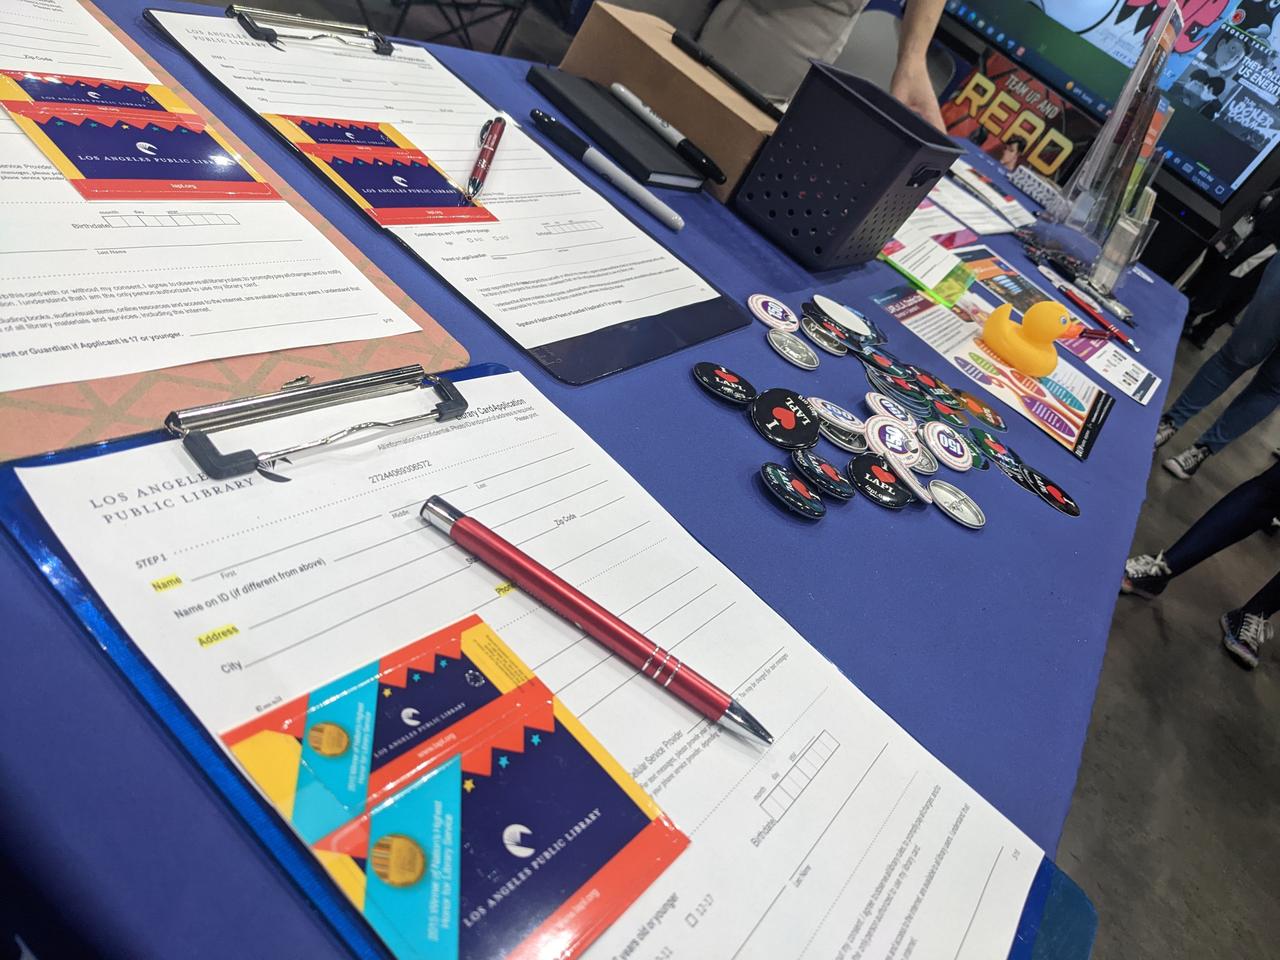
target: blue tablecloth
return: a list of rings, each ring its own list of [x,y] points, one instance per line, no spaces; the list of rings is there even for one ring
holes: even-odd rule
[[[1144,493],[1163,390],[1145,408],[1120,396],[1088,462],[1081,463],[1011,411],[1009,444],[1065,487],[1083,508],[1078,520],[1056,513],[994,469],[957,480],[984,507],[990,522],[978,533],[959,527],[935,509],[888,512],[860,499],[813,526],[766,502],[754,479],[761,462],[780,458],[738,414],[704,394],[688,373],[693,362],[712,359],[747,375],[757,387],[788,386],[855,407],[866,386],[857,362],[827,358],[815,374],[798,371],[769,350],[760,324],[585,388],[566,387],[550,378],[428,270],[343,200],[142,18],[142,0],[100,0],[100,6],[463,343],[475,361],[497,361],[523,371],[628,470],[687,528],[911,733],[1051,853],[1055,849],[1072,794],[1120,575]],[[7,540],[0,547],[0,587],[7,638],[0,690],[0,784],[6,819],[0,842],[73,928],[90,929],[99,948],[110,954],[196,957],[246,955],[331,956],[335,942],[290,886],[148,715]],[[688,225],[678,236],[647,220],[642,224],[734,299],[766,291],[796,306],[816,290],[875,312],[869,297],[899,281],[883,264],[812,276],[705,194],[668,193]],[[1130,275],[1120,293],[1137,315],[1144,362],[1167,379],[1186,304],[1167,284]],[[544,102],[522,79],[528,64],[445,48],[436,54],[489,100],[519,118]],[[883,314],[894,352],[946,374],[944,361]],[[630,214],[636,209],[587,172],[585,178]],[[1024,264],[1012,239],[993,240],[996,250]]]

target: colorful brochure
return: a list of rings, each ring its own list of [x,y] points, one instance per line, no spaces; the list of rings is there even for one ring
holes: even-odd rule
[[[988,247],[977,246],[957,251],[957,255],[976,275],[979,287],[1002,302],[1009,303],[1017,313],[1023,313],[1034,304],[1051,299],[1059,300],[1072,318],[1081,322],[1089,329],[1097,329],[1097,325],[1073,311],[1064,299],[1047,292],[1030,278],[1017,270]],[[1150,401],[1162,381],[1150,369],[1110,340],[1077,337],[1057,340],[1061,348],[1085,363],[1090,369],[1131,398],[1144,405]],[[969,291],[964,302],[955,304],[954,308],[976,322],[984,322],[992,307]]]
[[[166,112],[180,114],[192,114],[192,109],[172,91],[160,84],[97,79],[83,76],[10,70],[0,70],[0,100],[6,107],[27,103],[87,107],[102,110],[115,108]]]
[[[480,618],[473,615],[226,733],[223,740],[254,781],[312,849],[342,889],[399,958],[543,957],[577,954],[631,904],[689,843],[637,784]]]
[[[462,190],[444,171],[390,124],[296,115],[264,114],[264,118],[311,160],[341,190],[378,223],[385,226],[495,222],[496,217]]]
[[[926,233],[913,228],[908,221],[881,250],[881,257],[915,284],[928,291],[933,298],[949,306],[955,303],[974,281],[973,275],[953,253]]]
[[[239,159],[239,155],[196,115],[114,107],[100,108],[11,102],[5,105],[16,123],[86,199],[139,200],[185,197],[204,199],[279,199],[275,190]]]
[[[1006,364],[981,340],[982,327],[965,318],[980,311],[976,297],[965,298],[965,317],[930,300],[924,293],[902,285],[873,297],[874,301],[942,355],[950,364],[1027,419],[1079,459],[1086,460],[1114,404],[1114,398],[1085,375],[1067,364],[1059,364],[1051,375],[1034,380]]]

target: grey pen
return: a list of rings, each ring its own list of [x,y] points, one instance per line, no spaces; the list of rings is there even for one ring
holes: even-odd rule
[[[530,115],[536,128],[558,146],[582,162],[613,185],[645,210],[672,230],[679,231],[684,227],[684,219],[600,152],[549,115],[535,108]]]

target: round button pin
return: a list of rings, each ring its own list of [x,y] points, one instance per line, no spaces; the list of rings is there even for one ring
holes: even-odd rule
[[[692,370],[695,380],[710,393],[718,398],[740,406],[748,405],[756,398],[757,392],[750,382],[740,375],[720,365],[708,362],[702,362],[695,365]]]
[[[779,329],[771,329],[767,335],[767,339],[772,349],[789,362],[802,369],[812,371],[818,367],[820,361],[816,352],[805,342],[793,334]]]
[[[918,419],[926,417],[930,412],[931,408],[927,399],[920,392],[904,395],[889,378],[882,375],[875,369],[868,365],[864,364],[864,373],[869,386],[876,392],[890,397],[904,406]]]
[[[950,406],[936,400],[930,402],[930,417],[935,420],[957,428],[963,428],[969,425],[968,419],[958,408]]]
[[[874,452],[899,458],[903,464],[909,467],[920,459],[920,446],[913,432],[897,419],[887,415],[876,415],[866,420],[865,433],[869,449]]]
[[[776,446],[789,450],[811,447],[817,442],[820,421],[802,397],[792,391],[781,388],[774,388],[761,393],[750,406],[750,415],[753,424],[761,435]]]
[[[957,523],[972,529],[981,529],[986,524],[986,516],[982,509],[968,494],[944,480],[936,479],[929,483],[929,489],[938,508]]]
[[[971,455],[971,465],[973,469],[984,471],[989,470],[991,465],[990,459],[984,454],[982,450],[974,439],[966,433],[957,431],[957,433],[965,443],[969,450]]]
[[[815,520],[821,519],[826,513],[826,506],[818,495],[811,490],[805,481],[786,467],[776,463],[767,462],[760,469],[760,475],[765,488],[785,507],[790,511],[808,519]]]
[[[863,431],[863,421],[851,412],[840,406],[823,399],[809,396],[808,401],[812,408],[822,420],[830,424],[854,431]]]
[[[1032,491],[1056,510],[1069,516],[1078,517],[1081,512],[1078,503],[1063,489],[1038,470],[1024,463],[1021,466],[1022,472]]]
[[[788,332],[796,330],[799,324],[799,318],[793,310],[780,300],[767,294],[757,293],[750,296],[747,301],[749,309],[757,318],[770,327]]]
[[[932,496],[917,477],[910,464],[908,464],[900,457],[891,454],[886,457],[895,472],[911,491],[915,499],[925,504],[929,504],[933,502]]]
[[[954,409],[962,408],[963,401],[948,387],[941,381],[928,372],[915,368],[915,382],[921,387],[930,401]]]
[[[905,403],[914,410],[932,411],[933,405],[920,387],[908,379],[891,375],[881,377],[887,389],[889,395]]]
[[[972,393],[961,390],[955,392],[960,399],[964,410],[979,421],[992,429],[1003,432],[1008,429],[1007,425],[1000,414],[985,401],[981,398]]]
[[[1035,494],[1036,492],[1026,475],[1024,471],[1024,464],[1020,463],[1010,464],[999,460],[995,460],[997,467],[1009,478],[1022,488],[1027,491]]]
[[[906,378],[910,376],[909,368],[887,352],[873,346],[864,346],[860,347],[855,345],[850,348],[864,365],[885,377],[894,376]]]
[[[955,429],[942,422],[930,421],[921,428],[919,435],[929,450],[937,456],[939,462],[957,471],[963,472],[971,469],[973,465],[972,452]]]
[[[891,509],[902,509],[914,499],[910,490],[902,481],[886,458],[877,453],[868,452],[852,457],[846,467],[846,474],[855,488],[873,502]]]
[[[985,455],[1002,466],[1017,466],[1022,462],[1020,457],[1012,449],[1004,444],[996,437],[987,431],[973,426],[969,431],[978,446]]]
[[[882,332],[862,313],[837,302],[831,298],[820,294],[814,294],[812,302],[813,306],[828,319],[845,329],[850,337],[864,341],[880,341],[884,339]]]
[[[807,315],[802,315],[800,322],[800,330],[811,341],[821,349],[835,356],[845,356],[849,350],[842,341],[813,318]]]
[[[837,426],[823,420],[819,425],[820,434],[832,443],[844,451],[852,453],[862,453],[868,449],[867,441],[864,433]]]
[[[847,501],[855,496],[855,489],[845,476],[832,464],[811,450],[806,449],[792,451],[791,459],[797,471],[814,487],[821,493]]]
[[[846,327],[838,323],[812,301],[804,301],[802,305],[801,317],[808,316],[814,320],[843,342],[848,341],[854,343],[862,342],[861,338],[853,335]]]
[[[920,448],[920,458],[911,468],[915,473],[923,475],[932,475],[937,473],[940,467],[938,460],[926,444],[921,443]]]
[[[882,393],[870,390],[865,396],[865,403],[873,414],[887,415],[897,419],[910,429],[914,431],[917,427],[917,421],[910,411],[903,405],[896,400]]]

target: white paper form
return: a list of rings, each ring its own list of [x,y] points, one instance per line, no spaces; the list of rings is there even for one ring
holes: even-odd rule
[[[516,373],[460,383],[472,406],[463,420],[400,430],[283,465],[284,484],[257,475],[219,482],[201,477],[176,441],[69,464],[20,470],[21,480],[54,530],[135,642],[211,730],[219,732],[474,611],[483,616],[693,838],[692,846],[592,948],[590,957],[938,957],[980,960],[1005,956],[1041,854],[1034,844],[907,735],[700,545],[587,436]],[[444,495],[734,694],[777,738],[767,750],[699,719],[696,714],[423,524],[418,508],[433,493]],[[424,409],[425,398],[403,395],[216,434],[221,449],[295,442],[363,419]]]
[[[986,235],[1012,233],[1016,228],[1003,217],[972,194],[948,179],[944,177],[929,192],[928,199],[945,209],[977,234]]]
[[[74,0],[0,0],[0,67],[8,69],[25,69],[45,73],[67,73],[77,76],[140,82],[158,82],[146,67],[125,47],[114,39],[90,13]]]
[[[85,200],[5,112],[0,112],[0,391],[137,372],[196,361],[306,345],[376,338],[420,329],[294,208],[282,200],[175,199],[167,201]],[[74,0],[0,0],[0,66],[153,83],[157,79]],[[22,55],[5,43],[7,23],[30,22],[19,32],[32,46]],[[77,43],[64,58],[52,43]]]
[[[509,122],[479,200],[499,222],[390,227],[413,251],[522,347],[532,348],[717,297],[717,291],[530,139],[514,122]],[[465,184],[477,156],[480,127],[497,112],[421,47],[397,45],[391,57],[337,43],[284,41],[283,51],[248,39],[238,23],[222,18],[157,11],[157,18],[188,52],[255,112],[392,124],[459,184]]]

